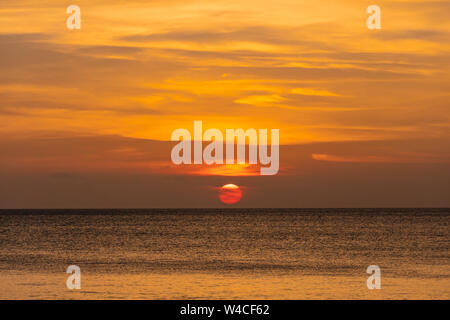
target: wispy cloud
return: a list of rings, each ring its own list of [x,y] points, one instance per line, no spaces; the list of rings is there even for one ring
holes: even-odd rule
[[[435,22],[449,6],[446,2],[392,1],[383,5],[383,29],[375,33],[366,30],[364,22],[366,14],[358,1],[272,1],[235,1],[227,2],[199,0],[192,2],[135,0],[110,2],[105,0],[79,0],[83,18],[81,31],[73,32],[64,29],[66,15],[58,0],[47,0],[39,2],[5,0],[2,4],[2,15],[0,41],[0,121],[5,124],[0,129],[3,134],[21,135],[27,132],[57,132],[69,129],[82,134],[114,134],[144,138],[167,139],[173,128],[190,126],[193,120],[202,117],[205,123],[222,129],[226,126],[257,127],[281,127],[282,137],[291,143],[309,141],[386,139],[412,137],[429,137],[448,138],[444,129],[450,122],[445,111],[449,90],[448,31],[445,24]]]
[[[258,106],[262,106],[270,104],[282,102],[283,101],[287,99],[279,95],[260,95],[258,96],[250,96],[235,100],[236,103],[242,104],[246,104]]]
[[[336,97],[341,95],[325,90],[308,88],[295,88],[291,90],[291,93],[300,95],[313,96],[332,97]]]

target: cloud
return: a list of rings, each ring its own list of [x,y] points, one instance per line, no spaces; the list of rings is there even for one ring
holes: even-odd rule
[[[404,153],[402,153],[401,151],[399,154],[389,155],[374,155],[356,156],[346,155],[318,154],[312,154],[312,159],[319,161],[335,162],[352,163],[447,163],[450,161],[450,157],[444,157],[433,154]]]
[[[356,1],[332,1],[325,6],[321,1],[290,1],[278,3],[257,1],[224,3],[204,0],[187,3],[175,0],[176,8],[164,1],[130,0],[111,4],[106,0],[80,1],[85,23],[79,33],[64,30],[65,14],[57,0],[45,0],[36,7],[32,1],[7,1],[8,18],[0,22],[3,32],[0,36],[0,117],[2,134],[21,135],[33,132],[71,130],[84,134],[118,134],[126,136],[165,139],[174,127],[191,125],[193,119],[201,119],[221,129],[231,126],[252,127],[279,126],[288,142],[337,140],[386,139],[425,136],[448,136],[445,129],[450,121],[445,110],[449,89],[449,61],[446,53],[445,26],[430,22],[439,8],[445,8],[448,4],[433,2],[429,11],[425,2],[403,3],[401,8],[391,1],[382,10],[387,10],[396,18],[379,33],[368,32],[364,23],[365,12]],[[399,45],[376,37],[396,39],[417,37],[441,42],[401,41]]]
[[[416,29],[414,30],[384,30],[381,32],[371,33],[371,37],[383,40],[393,41],[400,40],[420,40],[434,42],[450,41],[450,33],[442,31],[426,29]]]
[[[54,37],[48,34],[42,33],[0,33],[0,43],[15,44],[16,44],[24,42],[35,42],[47,40],[54,39]]]
[[[234,102],[240,104],[248,104],[257,106],[261,106],[268,105],[281,102],[287,99],[283,97],[278,95],[260,95],[258,96],[250,96],[243,98],[235,100]]]
[[[231,31],[198,31],[194,30],[188,31],[172,31],[163,33],[141,34],[130,35],[119,37],[119,40],[130,42],[169,42],[174,41],[185,42],[189,42],[201,44],[214,43],[247,42],[254,42],[277,45],[289,45],[306,47],[319,49],[330,49],[330,46],[323,42],[314,40],[310,40],[305,36],[297,33],[301,33],[301,29],[286,28],[270,26],[258,26],[253,26],[242,27]]]
[[[75,52],[82,54],[92,54],[97,55],[95,54],[106,55],[131,55],[141,53],[146,49],[142,48],[133,46],[110,46],[112,45],[97,46],[83,46],[76,49]]]
[[[306,88],[295,88],[291,90],[292,95],[293,94],[311,96],[316,96],[327,97],[331,96],[332,97],[337,97],[341,95],[325,90],[316,89]]]

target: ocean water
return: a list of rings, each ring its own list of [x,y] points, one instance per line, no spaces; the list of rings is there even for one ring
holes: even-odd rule
[[[212,209],[116,210],[0,210],[0,299],[450,299],[450,209]],[[69,290],[66,286],[66,269],[70,264],[81,267],[81,290]],[[381,268],[381,290],[369,290],[365,282],[369,276],[365,270],[371,264]]]

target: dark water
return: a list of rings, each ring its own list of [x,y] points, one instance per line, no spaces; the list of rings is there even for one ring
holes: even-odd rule
[[[52,277],[66,278],[65,269],[72,264],[80,266],[86,280],[91,279],[93,298],[136,298],[137,291],[144,298],[247,298],[249,294],[258,298],[309,298],[302,292],[292,292],[288,281],[300,281],[291,287],[307,288],[312,298],[329,297],[343,297],[354,298],[365,297],[365,271],[368,265],[379,265],[386,280],[382,291],[391,298],[414,297],[449,298],[450,260],[450,209],[258,209],[212,210],[175,209],[171,210],[62,210],[0,211],[0,277],[9,279],[1,292],[2,298],[64,298],[66,289],[53,287]],[[196,277],[203,277],[208,284],[207,288],[196,285]],[[358,286],[358,294],[354,296],[347,289],[353,285]],[[123,291],[124,282],[132,283],[137,276],[140,280]],[[147,279],[158,282],[158,288],[149,284],[141,285]],[[110,289],[102,290],[103,281],[111,281]],[[340,284],[325,285],[333,279],[341,279]],[[256,278],[266,279],[262,285],[252,282]],[[115,283],[122,283],[121,291],[112,289]],[[252,285],[264,295],[251,291]],[[181,283],[184,289],[176,289],[176,283]],[[278,280],[287,282],[280,287]],[[403,280],[409,283],[402,286]]]

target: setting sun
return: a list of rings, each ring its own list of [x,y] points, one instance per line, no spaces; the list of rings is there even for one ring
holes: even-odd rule
[[[220,190],[219,197],[222,202],[226,204],[234,204],[240,201],[242,194],[240,187],[234,184],[227,184],[223,186],[222,186]]]

